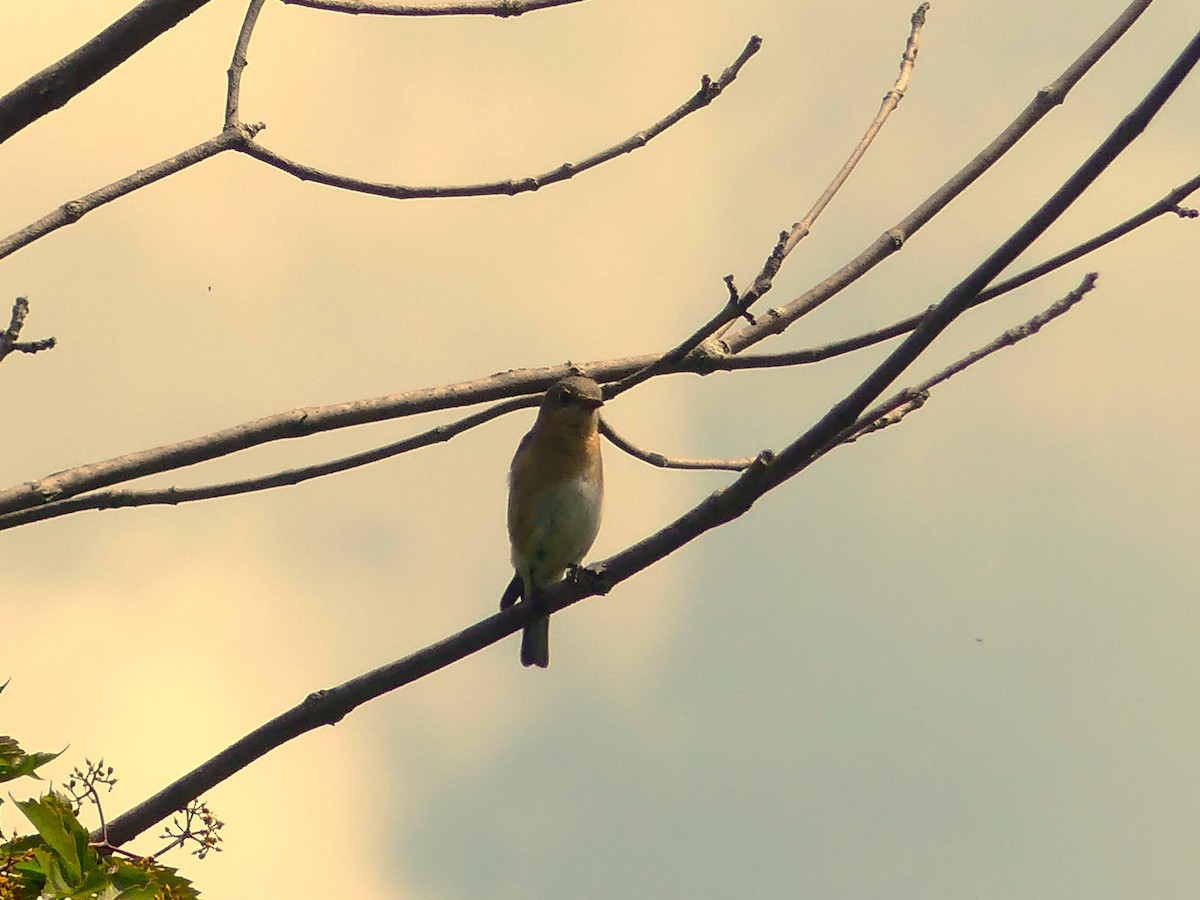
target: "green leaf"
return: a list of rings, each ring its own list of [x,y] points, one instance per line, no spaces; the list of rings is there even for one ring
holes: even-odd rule
[[[15,739],[7,735],[0,735],[0,783],[24,776],[33,776],[34,770],[57,757],[62,753],[40,753],[26,754]],[[10,681],[6,680],[0,686],[0,694]]]
[[[39,799],[17,801],[17,805],[29,820],[54,855],[55,871],[62,876],[67,884],[77,886],[83,881],[86,860],[88,870],[96,868],[95,857],[87,846],[88,833],[75,817],[68,802],[61,796],[52,792]],[[43,865],[49,881],[52,870]]]
[[[14,740],[6,736],[0,736],[0,783],[26,776],[37,777],[34,773],[36,769],[60,756],[63,751],[56,753],[39,752],[27,754],[22,751]],[[9,752],[11,748],[15,753]]]
[[[15,900],[34,900],[43,894],[42,889],[45,883],[45,874],[34,853],[35,849],[42,846],[41,839],[34,835],[25,835],[0,845],[0,869],[7,877],[7,882],[0,877],[0,885],[11,891]]]
[[[52,851],[45,847],[40,847],[34,851],[40,866],[45,875],[45,886],[43,892],[59,898],[69,896],[72,886],[63,875],[62,869],[59,859]]]
[[[117,869],[112,878],[113,885],[121,890],[115,900],[160,900],[165,896],[187,900],[191,898],[199,898],[199,893],[192,885],[190,880],[178,875],[176,869],[162,866],[149,860],[133,861],[119,860],[117,864]]]

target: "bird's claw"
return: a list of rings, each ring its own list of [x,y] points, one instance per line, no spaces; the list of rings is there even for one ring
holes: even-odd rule
[[[611,588],[604,576],[604,570],[601,565],[583,566],[575,564],[568,567],[567,577],[571,579],[574,583],[582,586],[594,593],[603,595],[608,593]]]

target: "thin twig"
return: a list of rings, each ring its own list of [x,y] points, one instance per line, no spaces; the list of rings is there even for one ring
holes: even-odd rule
[[[988,344],[965,356],[919,384],[906,388],[862,415],[841,442],[849,443],[897,423],[924,404],[933,389],[978,362],[1037,333],[1047,324],[1070,310],[1096,287],[1097,273],[1090,271],[1076,288],[1046,309],[1022,323],[1007,330]]]
[[[1042,312],[1023,323],[1008,330],[987,345],[962,358],[920,384],[905,389],[863,415],[848,435],[829,444],[829,450],[841,443],[850,443],[866,435],[897,423],[911,412],[923,406],[933,388],[990,355],[1037,333],[1043,326],[1069,310],[1094,288],[1097,277],[1096,273],[1089,273],[1077,288]],[[619,449],[640,460],[661,468],[743,471],[762,456],[727,460],[711,459],[670,458],[660,453],[643,449],[619,434],[602,417],[599,430]]]
[[[746,468],[754,462],[754,458],[728,459],[678,458],[669,457],[657,452],[644,450],[621,435],[602,417],[600,421],[600,432],[619,449],[633,457],[656,467],[686,470],[697,470],[740,471]]]
[[[742,67],[761,47],[761,39],[753,35],[737,59],[715,81],[704,75],[699,88],[689,99],[656,123],[620,142],[575,162],[569,162],[537,175],[469,185],[439,185],[411,186],[365,180],[330,172],[288,159],[254,141],[246,142],[236,147],[242,152],[297,178],[345,190],[400,200],[506,195],[510,196],[539,189],[548,185],[567,180],[578,174],[645,146],[651,140],[689,115],[709,105],[736,78]]]
[[[786,305],[759,314],[757,324],[746,326],[722,340],[724,351],[736,354],[770,336],[784,331],[795,321],[818,307],[901,248],[906,241],[985,172],[1053,109],[1064,101],[1067,94],[1132,25],[1153,0],[1134,0],[1099,38],[1049,86],[1043,88],[1011,124],[968,164],[906,217],[884,233],[843,267]]]
[[[731,274],[724,279],[730,295],[724,307],[683,341],[644,369],[606,387],[605,397],[610,399],[649,379],[669,370],[719,335],[740,318],[745,318],[754,326],[755,320],[749,313],[750,308],[771,290],[775,278],[788,256],[803,237],[808,234],[813,224],[848,178],[903,95],[916,59],[920,33],[929,4],[924,2],[911,17],[911,28],[902,59],[900,74],[892,88],[886,95],[879,112],[847,161],[807,214],[789,230],[780,232],[778,239],[748,290],[738,293]]]
[[[257,143],[253,137],[266,127],[261,123],[247,125],[239,123],[237,109],[241,69],[246,65],[245,50],[262,0],[253,0],[245,18],[229,74],[229,88],[226,101],[226,118],[231,123],[218,136],[63,205],[30,225],[0,240],[0,260],[55,230],[75,222],[94,209],[227,150],[238,150],[300,178],[339,188],[398,199],[481,196],[492,194],[516,194],[568,179],[579,173],[637,149],[688,115],[710,104],[736,76],[741,67],[757,50],[761,43],[757,37],[752,38],[736,61],[714,82],[704,75],[700,89],[691,98],[660,121],[622,142],[574,163],[568,163],[538,176],[476,185],[409,187],[370,182],[322,171],[285,159]]]
[[[615,555],[543,591],[540,604],[517,604],[411,655],[367,673],[330,690],[312,694],[305,701],[251,733],[109,824],[111,842],[121,845],[210,788],[297,735],[337,721],[359,705],[446,666],[517,631],[534,618],[606,591],[711,530],[747,512],[758,499],[809,466],[824,443],[858,421],[871,401],[924,349],[1009,262],[1052,223],[1062,212],[1141,131],[1200,58],[1200,39],[1198,35],[1141,104],[1034,216],[955,288],[895,352],[814,426],[776,456],[763,455],[729,484],[654,534]]]
[[[541,612],[528,604],[516,604],[425,648],[338,685],[312,693],[300,703],[251,732],[138,805],[113,819],[108,826],[108,840],[113,847],[122,845],[274,749],[307,732],[338,722],[359,706],[447,666],[518,631]],[[772,456],[764,453],[730,488],[716,492],[679,519],[644,540],[584,570],[581,577],[562,581],[546,590],[542,603],[555,612],[589,597],[601,594],[702,534],[748,510],[755,497],[732,497],[732,492],[740,485],[754,489],[759,474],[771,464]],[[761,487],[763,493],[777,485]]]
[[[1135,110],[1128,114],[1090,156],[1036,212],[929,312],[921,324],[851,392],[832,407],[820,420],[769,463],[746,471],[730,488],[735,498],[751,502],[764,492],[801,471],[825,445],[855,424],[874,400],[969,306],[977,294],[1050,226],[1141,133],[1200,60],[1200,33],[1196,34]]]
[[[478,4],[419,5],[390,3],[385,0],[281,0],[285,4],[341,13],[421,17],[434,16],[490,15],[503,18],[519,16],[524,13],[582,2],[582,0],[507,0]]]
[[[911,16],[911,29],[901,61],[899,74],[891,90],[886,93],[877,114],[858,144],[834,179],[807,214],[792,227],[784,243],[783,253],[790,253],[797,243],[809,234],[812,224],[844,184],[906,92],[919,50],[920,36],[930,4],[924,1]]]
[[[1173,214],[1184,219],[1198,218],[1195,210],[1183,208],[1178,204],[1200,188],[1200,174],[1170,192],[1163,198],[1122,222],[1083,242],[981,292],[967,307],[973,308],[1019,288],[1091,253],[1166,214]],[[709,371],[730,371],[744,369],[783,367],[817,362],[877,344],[911,331],[923,321],[929,310],[925,310],[886,326],[849,338],[817,347],[766,354],[744,354],[733,355],[721,352],[719,348],[705,348],[713,351],[705,357]]]
[[[239,111],[241,79],[248,62],[247,52],[250,40],[265,0],[251,0],[237,38],[230,66],[227,72],[227,86],[224,128],[227,131],[238,129],[240,124]]]
[[[297,409],[158,449],[161,457],[178,457],[210,439],[221,445],[207,460],[282,438],[304,435],[282,433],[288,422],[305,421],[313,433],[514,396],[540,393],[556,379],[581,371],[602,382],[624,378],[661,359],[661,354],[644,354],[639,356],[538,369],[520,369],[439,389],[391,395],[319,407]],[[809,364],[868,347],[912,331],[929,315],[927,310],[882,328],[820,346],[773,354],[727,354],[707,343],[703,349],[709,353],[694,353],[670,371],[702,373],[781,367]],[[1178,205],[1200,187],[1198,175],[1132,217],[1094,237],[980,293],[968,309],[995,298],[1082,257],[1165,214],[1173,213],[1183,218],[1195,218],[1195,213]],[[0,517],[0,530],[77,511],[205,499],[200,492],[225,486],[202,488],[169,488],[153,492],[114,491],[73,500],[56,500],[44,506],[32,502]],[[133,463],[135,454],[62,472],[53,477],[68,482],[85,472],[93,473],[112,466],[119,474],[111,484],[149,474],[138,464],[123,470],[123,461]],[[673,459],[630,445],[626,452],[657,466],[659,458],[669,461],[664,468],[675,468]],[[22,489],[22,485],[0,492],[0,505]],[[228,442],[229,433],[244,431],[245,443]],[[156,473],[181,467],[165,463]],[[261,479],[284,478],[287,472]]]

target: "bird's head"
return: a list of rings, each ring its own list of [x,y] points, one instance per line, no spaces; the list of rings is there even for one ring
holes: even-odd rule
[[[592,379],[581,376],[572,376],[561,380],[550,386],[543,398],[539,412],[539,420],[565,424],[594,425],[598,416],[597,410],[604,403],[600,385]]]

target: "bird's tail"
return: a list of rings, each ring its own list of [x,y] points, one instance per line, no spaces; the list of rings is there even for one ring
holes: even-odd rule
[[[523,631],[520,656],[523,667],[536,666],[545,669],[549,664],[549,617],[540,617],[527,625]]]

